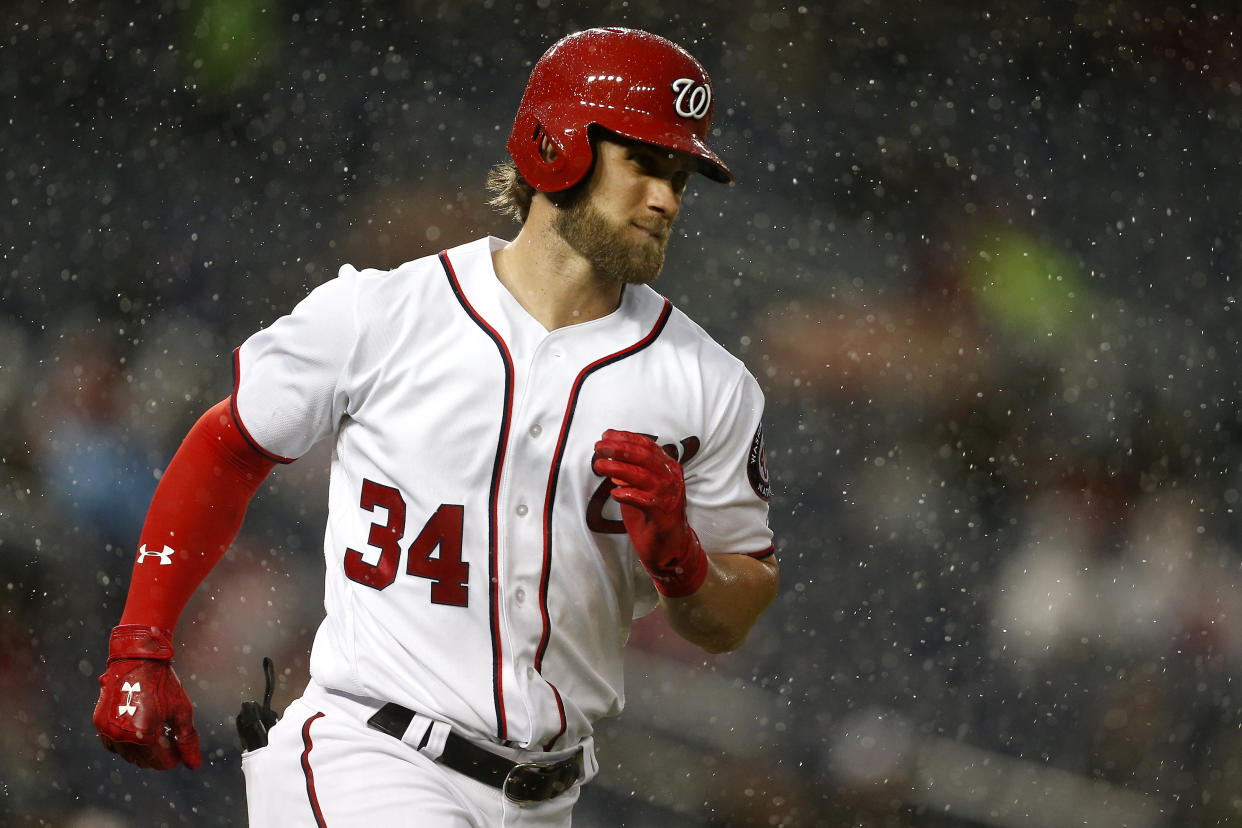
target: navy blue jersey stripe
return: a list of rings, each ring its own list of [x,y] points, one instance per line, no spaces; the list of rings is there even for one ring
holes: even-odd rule
[[[550,471],[545,501],[543,521],[544,549],[540,585],[540,606],[543,630],[535,659],[535,669],[540,671],[550,638],[550,624],[548,608],[548,593],[553,554],[552,532],[553,522],[553,506],[565,446],[582,387],[589,376],[601,369],[640,352],[656,340],[666,325],[672,311],[672,304],[666,299],[660,315],[655,325],[641,340],[626,348],[597,360],[583,368],[575,380],[568,401]],[[549,682],[555,695],[561,718],[561,730],[544,746],[544,750],[551,750],[554,743],[564,732],[566,724],[563,706],[558,690]]]
[[[508,739],[503,686],[503,658],[500,629],[499,604],[499,571],[497,535],[498,519],[498,493],[512,417],[514,371],[512,358],[503,339],[475,310],[464,295],[446,251],[442,251],[439,257],[453,292],[467,314],[495,343],[503,363],[505,375],[503,408],[500,414],[500,429],[488,499],[489,573],[489,623],[493,653],[493,690],[498,739]]]

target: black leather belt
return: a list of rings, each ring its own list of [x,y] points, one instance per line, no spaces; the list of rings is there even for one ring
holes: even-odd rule
[[[524,763],[514,762],[478,746],[450,730],[443,751],[436,761],[449,768],[484,783],[500,789],[511,800],[520,804],[536,803],[548,800],[570,789],[581,775],[583,762],[581,748],[572,756],[551,764]],[[368,726],[401,740],[414,716],[414,712],[394,703],[387,703],[368,720]],[[424,747],[431,734],[429,728],[418,748]]]

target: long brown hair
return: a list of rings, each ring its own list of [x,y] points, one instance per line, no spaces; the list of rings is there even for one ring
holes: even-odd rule
[[[520,223],[525,223],[536,189],[524,179],[511,159],[506,159],[491,168],[487,178],[487,188],[491,196],[488,203],[499,211],[512,217]]]

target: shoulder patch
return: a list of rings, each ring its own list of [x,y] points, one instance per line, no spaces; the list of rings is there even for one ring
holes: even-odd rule
[[[772,493],[766,457],[764,436],[761,425],[756,431],[749,452],[747,462],[747,475],[752,488],[763,501],[771,501]]]

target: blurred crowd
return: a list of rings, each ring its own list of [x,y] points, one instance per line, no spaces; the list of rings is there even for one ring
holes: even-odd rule
[[[626,713],[600,727],[601,776],[583,795],[575,823],[586,826],[1242,826],[1242,592],[1242,423],[1237,398],[1242,61],[1238,13],[1160,2],[839,3],[509,2],[174,0],[55,4],[16,0],[0,13],[0,156],[6,201],[0,222],[0,670],[0,824],[76,826],[244,824],[244,796],[232,716],[262,689],[261,657],[277,662],[279,706],[300,693],[321,605],[326,447],[276,472],[253,503],[240,538],[188,608],[178,630],[178,671],[194,703],[207,761],[202,771],[141,772],[101,749],[90,722],[109,631],[119,617],[138,531],[161,470],[198,414],[231,391],[231,350],[347,263],[381,268],[516,225],[486,207],[483,183],[502,146],[531,64],[561,34],[598,24],[644,27],[687,45],[712,73],[718,102],[714,145],[738,175],[732,188],[691,185],[659,288],[748,364],[768,392],[767,439],[782,582],[778,599],[740,652],[708,658],[679,641],[655,615],[635,624]]]

